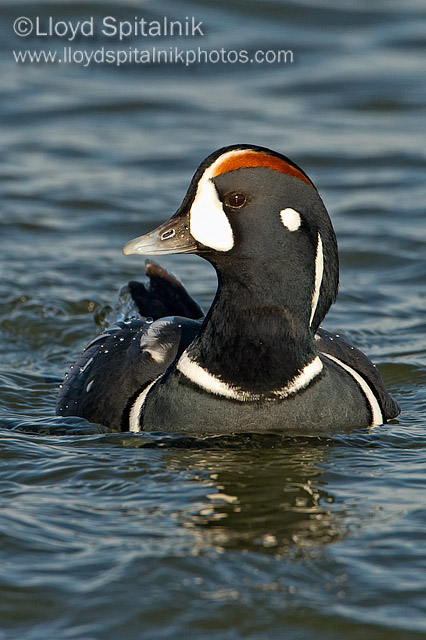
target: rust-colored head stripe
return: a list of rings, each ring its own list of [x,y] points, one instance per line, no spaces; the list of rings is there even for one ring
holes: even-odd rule
[[[300,171],[296,168],[280,158],[263,152],[252,151],[248,151],[244,153],[235,153],[226,158],[221,162],[219,161],[217,167],[214,168],[213,177],[216,177],[225,173],[242,168],[265,167],[290,175],[299,179],[312,186],[311,181]]]

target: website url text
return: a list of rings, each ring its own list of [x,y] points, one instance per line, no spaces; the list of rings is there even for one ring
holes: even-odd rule
[[[75,64],[87,67],[93,64],[109,64],[119,67],[123,65],[136,64],[146,65],[159,64],[173,64],[182,65],[187,67],[198,64],[292,64],[294,60],[293,50],[260,50],[250,53],[246,50],[228,50],[223,48],[209,51],[199,47],[194,49],[181,49],[177,47],[142,49],[135,47],[128,47],[127,49],[113,50],[102,47],[94,50],[78,49],[70,46],[66,46],[62,49],[46,50],[13,50],[13,56],[16,64]]]

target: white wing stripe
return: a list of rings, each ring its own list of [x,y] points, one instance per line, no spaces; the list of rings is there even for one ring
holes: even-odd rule
[[[140,417],[141,411],[147,395],[153,386],[162,376],[162,375],[159,376],[145,388],[137,398],[132,406],[129,416],[129,431],[137,433],[141,431],[140,426]]]
[[[378,426],[383,424],[383,416],[378,402],[372,390],[364,378],[352,368],[335,357],[327,353],[323,353],[321,354],[330,359],[347,371],[357,382],[361,388],[370,406],[372,417],[372,421],[371,426]]]

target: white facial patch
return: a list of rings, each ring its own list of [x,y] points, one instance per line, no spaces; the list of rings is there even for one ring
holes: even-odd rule
[[[291,208],[288,208],[281,210],[280,215],[282,223],[288,230],[292,232],[298,230],[301,224],[301,218],[299,213],[295,210]]]
[[[312,300],[311,307],[310,326],[313,320],[318,303],[323,276],[324,263],[323,256],[323,246],[321,237],[318,232],[318,238],[316,255],[315,264],[315,275],[314,290]]]
[[[232,229],[218,196],[215,186],[210,177],[211,173],[211,167],[200,180],[195,198],[190,211],[190,233],[197,241],[215,250],[225,252],[230,250],[234,245],[234,238]]]

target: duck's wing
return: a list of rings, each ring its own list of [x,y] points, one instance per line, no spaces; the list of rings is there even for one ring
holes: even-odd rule
[[[364,353],[352,345],[343,337],[339,334],[331,333],[319,327],[315,337],[317,347],[320,353],[328,354],[355,370],[368,384],[375,396],[380,406],[383,415],[386,420],[394,418],[400,414],[401,410],[398,404],[387,391],[380,373],[375,366]]]
[[[145,265],[148,284],[133,281],[128,284],[129,292],[141,315],[157,321],[136,320],[120,322],[111,327],[89,344],[76,363],[72,365],[59,390],[56,411],[59,416],[78,416],[120,430],[127,430],[129,410],[135,397],[152,381],[164,373],[167,369],[192,341],[201,327],[202,310],[187,292],[181,282],[172,274],[152,261],[147,261]]]
[[[100,423],[118,430],[128,430],[128,415],[133,400],[149,383],[164,373],[173,362],[193,340],[201,327],[201,323],[187,318],[177,317],[165,317],[153,323],[138,320],[118,323],[96,338],[83,352],[79,360],[72,366],[60,388],[57,403],[56,411],[59,416],[80,416],[92,422]]]
[[[145,264],[146,274],[150,281],[146,284],[136,281],[129,281],[128,288],[131,296],[140,314],[145,317],[150,317],[155,320],[167,316],[175,315],[197,320],[203,317],[203,312],[201,308],[197,303],[188,293],[181,282],[171,273],[152,261],[147,260]]]

